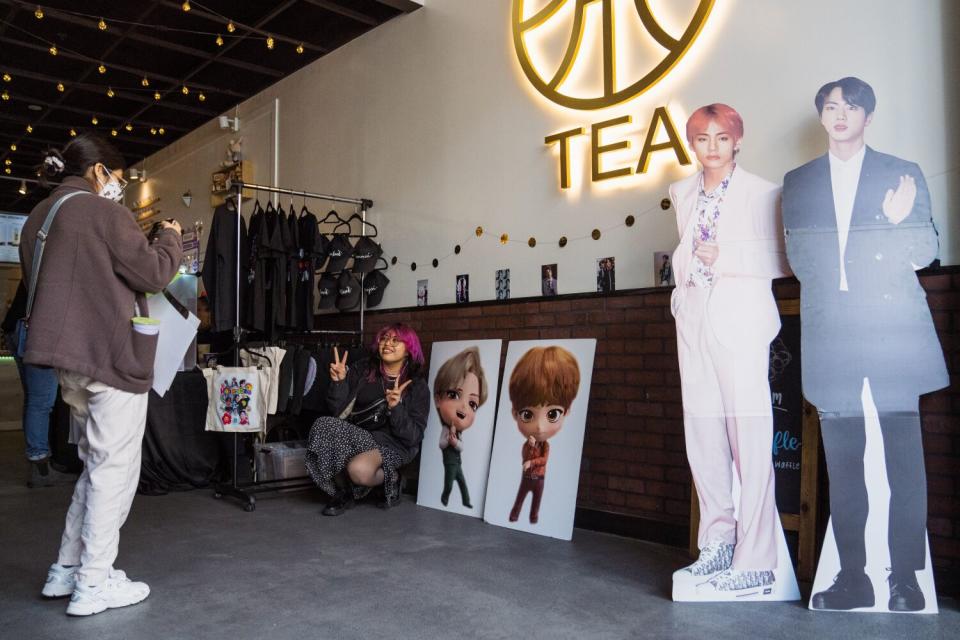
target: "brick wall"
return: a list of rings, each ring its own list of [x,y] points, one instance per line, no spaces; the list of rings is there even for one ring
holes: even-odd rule
[[[669,311],[669,289],[641,289],[604,296],[589,294],[544,298],[367,312],[367,335],[385,324],[400,321],[415,327],[428,354],[433,341],[498,338],[509,340],[568,338],[597,338],[597,346],[577,504],[580,511],[602,512],[649,525],[637,528],[645,537],[685,544],[689,520],[691,481],[684,448],[681,401],[674,323]],[[921,403],[928,479],[930,543],[941,591],[955,591],[960,570],[960,342],[960,269],[952,268],[926,272],[921,277],[953,378],[951,388],[926,396]],[[355,328],[356,314],[319,317],[323,327]],[[775,288],[778,299],[797,298],[800,286],[793,280],[778,282]]]

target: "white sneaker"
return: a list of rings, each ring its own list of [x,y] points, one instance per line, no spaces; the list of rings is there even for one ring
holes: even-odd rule
[[[772,595],[775,578],[774,572],[769,570],[763,571],[744,571],[728,569],[709,580],[697,586],[697,593],[709,595],[727,595],[739,598],[755,596],[767,596]]]
[[[725,543],[719,540],[713,540],[700,550],[700,554],[696,562],[675,572],[673,576],[675,580],[689,580],[693,578],[701,578],[714,575],[727,569],[731,566],[734,553],[735,545]]]
[[[50,566],[42,592],[42,596],[46,598],[59,598],[69,596],[74,592],[76,581],[76,566],[68,567],[55,563]]]
[[[93,586],[78,583],[75,588],[66,612],[70,616],[86,616],[96,614],[111,608],[118,608],[136,604],[146,599],[150,592],[149,586],[142,582],[134,582],[127,578],[123,571],[111,570],[109,576],[102,584]]]

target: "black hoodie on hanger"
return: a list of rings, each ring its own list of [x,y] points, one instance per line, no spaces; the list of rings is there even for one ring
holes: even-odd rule
[[[237,216],[234,203],[230,202],[216,208],[210,227],[202,270],[202,280],[207,294],[212,317],[212,330],[217,332],[231,330],[236,322],[237,288]],[[241,285],[239,293],[241,310],[245,309],[247,287],[244,276],[248,269],[248,253],[242,250],[248,243],[246,222],[240,217],[240,243],[241,247],[240,264]],[[239,322],[245,322],[242,316]]]

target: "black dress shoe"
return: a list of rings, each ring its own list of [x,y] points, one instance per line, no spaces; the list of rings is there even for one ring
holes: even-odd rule
[[[908,571],[904,572],[893,572],[887,577],[890,590],[890,596],[888,607],[890,611],[907,612],[920,611],[925,608],[925,599],[916,579],[915,571]]]
[[[834,579],[834,584],[827,590],[814,594],[811,604],[813,609],[839,610],[848,610],[874,606],[875,598],[872,585],[869,578],[862,571],[856,572],[845,571],[841,570]]]
[[[326,516],[338,516],[354,506],[354,500],[350,497],[342,495],[338,495],[333,498],[322,511],[322,514]]]

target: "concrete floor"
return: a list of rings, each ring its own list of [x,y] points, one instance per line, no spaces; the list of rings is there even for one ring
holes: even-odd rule
[[[12,639],[247,639],[364,638],[414,639],[525,638],[577,639],[692,638],[731,639],[758,638],[956,638],[960,617],[956,601],[941,598],[939,616],[811,613],[800,603],[674,605],[669,599],[670,573],[686,562],[682,552],[672,548],[577,529],[571,543],[505,530],[468,518],[419,507],[409,501],[386,513],[365,504],[339,518],[320,517],[321,498],[314,491],[262,497],[255,513],[245,513],[233,503],[213,501],[209,490],[136,499],[132,514],[122,533],[118,566],[151,586],[152,594],[143,604],[82,619],[65,617],[66,600],[46,601],[38,596],[47,567],[54,559],[71,488],[25,489],[21,434],[0,432],[0,635]]]

